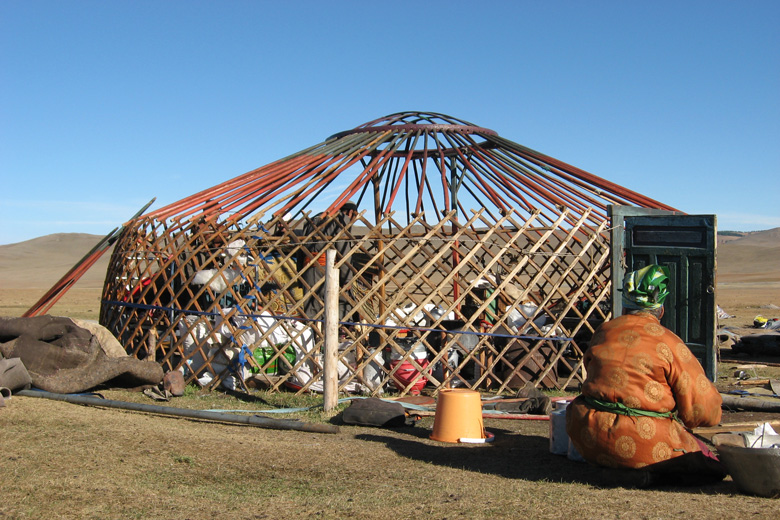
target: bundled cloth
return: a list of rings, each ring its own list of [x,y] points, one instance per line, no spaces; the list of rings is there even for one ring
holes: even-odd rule
[[[767,318],[763,316],[759,315],[754,318],[753,324],[755,328],[758,328],[770,330],[780,330],[780,318]]]
[[[128,356],[120,344],[108,330],[95,323],[70,318],[46,316],[25,318],[0,318],[0,354],[7,359],[19,358],[24,365],[30,377],[32,386],[54,393],[75,393],[88,390],[98,385],[120,377],[124,378],[124,383],[136,386],[147,384],[155,385],[163,380],[163,368],[154,361],[141,360]]]
[[[717,306],[717,318],[720,319],[728,319],[733,318],[736,316],[728,314],[724,309],[723,309],[719,306]]]

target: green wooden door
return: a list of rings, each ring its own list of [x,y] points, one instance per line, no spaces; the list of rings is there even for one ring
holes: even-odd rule
[[[613,263],[613,313],[618,316],[622,311],[620,292],[624,273],[651,264],[666,265],[670,271],[670,294],[665,303],[665,314],[661,323],[677,334],[686,343],[702,364],[708,377],[714,382],[717,376],[716,310],[715,289],[716,255],[716,215],[690,215],[670,214],[638,215],[634,210],[630,216],[613,210],[613,225],[622,219],[622,252],[616,257],[613,243],[613,259],[619,258],[618,264]]]

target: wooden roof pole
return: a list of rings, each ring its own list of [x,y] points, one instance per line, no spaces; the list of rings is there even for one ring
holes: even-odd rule
[[[387,297],[386,293],[384,251],[385,243],[384,245],[385,237],[380,224],[379,233],[379,237],[377,245],[378,254],[377,256],[380,285],[379,291],[380,295],[379,304],[379,316],[385,315]],[[372,179],[374,198],[374,204],[375,222],[379,223],[382,221],[380,193],[380,175],[374,175]],[[371,162],[375,162],[373,158]],[[370,168],[371,164],[367,167]]]
[[[440,141],[437,137],[435,141],[437,149],[439,153],[439,167],[441,174],[442,188],[444,195],[444,209],[446,213],[453,211],[450,229],[450,235],[453,236],[457,235],[456,228],[458,221],[457,204],[453,203],[453,199],[457,198],[457,189],[456,185],[452,180],[448,181],[446,173],[447,165]],[[455,274],[452,279],[452,288],[454,301],[458,301],[460,293],[458,266],[460,262],[458,250],[459,246],[459,242],[456,237],[452,245],[450,258],[452,267]],[[455,308],[460,312],[460,304]]]
[[[127,229],[127,225],[131,223],[155,202],[156,198],[154,198],[133,215],[129,221],[120,227],[113,230],[99,241],[96,245],[32,306],[24,313],[21,317],[33,317],[47,313],[50,308],[86,273],[89,268],[93,266],[120,236]]]
[[[407,139],[407,145],[408,149],[400,172],[395,186],[391,194],[387,204],[384,210],[385,215],[390,212],[394,201],[404,179],[407,179],[407,172],[417,143],[421,133],[417,130],[413,135],[413,141],[409,147],[409,142]]]

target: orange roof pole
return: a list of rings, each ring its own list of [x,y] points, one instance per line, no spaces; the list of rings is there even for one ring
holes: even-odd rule
[[[111,246],[126,227],[127,224],[113,230],[104,237],[51,288],[32,306],[21,317],[32,317],[44,314],[79,280],[88,269],[94,265],[97,261]],[[140,216],[157,199],[154,198],[138,211],[127,223],[131,222]]]

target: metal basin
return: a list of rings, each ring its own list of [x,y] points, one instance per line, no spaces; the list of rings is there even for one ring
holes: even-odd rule
[[[748,448],[735,445],[731,442],[734,436],[729,439],[725,438],[719,443],[718,434],[712,438],[720,459],[726,467],[739,490],[744,493],[763,497],[780,498],[780,448]]]

